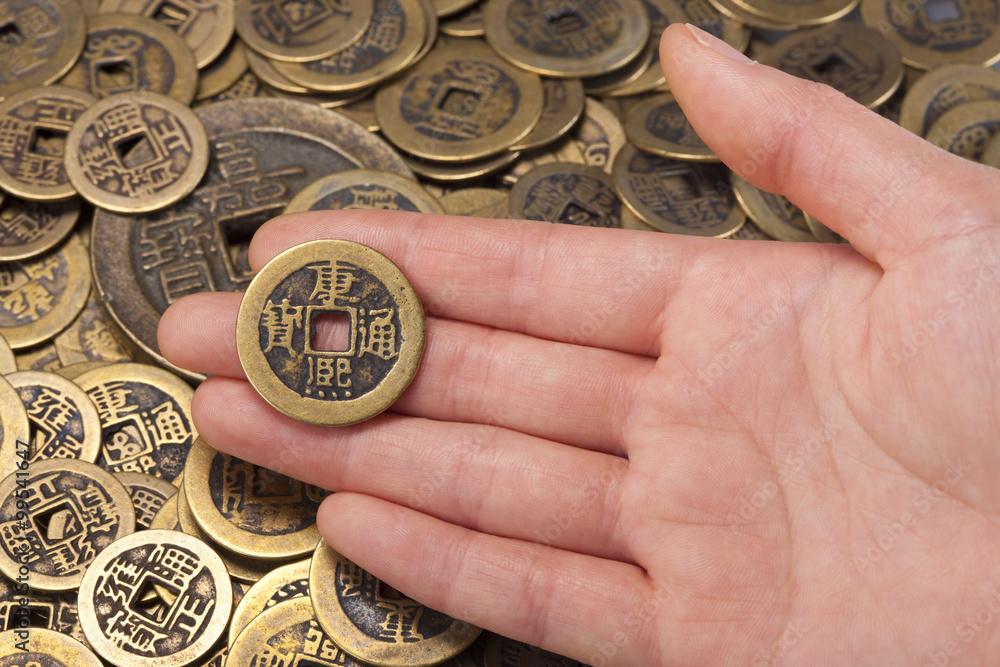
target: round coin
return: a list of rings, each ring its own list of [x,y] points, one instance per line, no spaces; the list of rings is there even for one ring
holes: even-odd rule
[[[80,216],[80,202],[78,198],[56,202],[28,201],[15,196],[0,194],[0,262],[8,262],[33,258],[52,249],[65,239],[72,231]]]
[[[578,79],[558,79],[544,78],[542,84],[544,105],[541,117],[529,134],[511,146],[509,150],[529,150],[550,144],[568,133],[580,119],[584,112],[586,98],[583,86]]]
[[[279,604],[293,599],[309,597],[309,570],[312,559],[306,559],[276,568],[257,581],[246,593],[233,612],[228,632],[228,645],[233,646],[236,639],[246,626],[261,614]]]
[[[0,571],[10,579],[27,578],[32,588],[45,591],[71,590],[80,586],[84,573],[99,554],[117,540],[132,533],[135,528],[135,514],[127,489],[110,474],[91,463],[70,459],[51,459],[32,463],[28,469],[9,475],[0,484]]]
[[[647,153],[627,144],[615,160],[613,175],[615,186],[624,203],[643,221],[665,232],[712,237],[726,237],[736,232],[747,219],[729,186],[729,170],[722,164],[681,162]]]
[[[0,377],[0,481],[15,471],[26,471],[30,466],[31,451],[30,440],[30,428],[27,414],[23,403],[18,393],[4,377]]]
[[[478,628],[431,609],[401,594],[321,542],[314,553],[309,575],[312,604],[320,624],[338,646],[359,660],[387,667],[419,667],[433,665],[456,656],[474,641],[482,630]]]
[[[0,124],[3,128],[3,146],[0,150],[0,188],[13,195],[27,199],[51,201],[68,199],[74,195],[75,191],[67,176],[64,164],[66,137],[72,125],[86,109],[96,101],[94,97],[83,91],[65,86],[46,86],[21,91],[0,102]],[[16,228],[21,228],[21,234],[27,236],[30,229],[26,224],[8,226],[10,235]]]
[[[719,159],[697,134],[671,93],[664,93],[650,98],[637,105],[629,114],[624,125],[625,133],[628,140],[637,147],[645,151],[666,157],[683,160],[719,162]]]
[[[27,583],[16,583],[0,575],[0,632],[15,629],[32,632],[36,629],[46,629],[68,636],[86,645],[79,619],[76,591],[64,593],[41,593],[31,590]]]
[[[927,73],[913,84],[906,92],[901,104],[899,124],[919,136],[925,136],[927,131],[940,116],[956,106],[975,101],[1000,100],[1000,74],[997,70],[979,65],[957,64],[942,66]]]
[[[110,317],[97,295],[95,290],[91,290],[83,309],[70,325],[55,338],[53,342],[61,364],[65,367],[89,362],[112,363],[132,360],[131,347],[126,337]]]
[[[509,151],[482,159],[458,162],[443,162],[410,156],[409,163],[414,172],[425,179],[442,183],[457,183],[481,178],[497,172],[515,163],[522,156],[519,151]]]
[[[178,507],[179,495],[180,489],[176,493],[165,501],[158,512],[153,517],[148,528],[151,530],[167,530],[184,531],[179,524],[179,511]]]
[[[161,664],[186,665],[208,652],[223,633],[232,608],[233,587],[223,562],[205,543],[181,532],[160,530],[147,530],[125,537],[110,545],[98,555],[87,571],[80,586],[80,607],[83,629],[91,646],[107,660],[118,667],[150,667]]]
[[[616,193],[611,177],[599,168],[572,163],[556,162],[539,166],[520,178],[511,191],[508,206],[510,219],[546,220],[550,222],[595,227],[621,227],[621,203]]]
[[[994,100],[965,103],[942,114],[929,129],[926,136],[928,141],[954,154],[976,161],[980,160],[989,142],[1000,130],[1000,101]]]
[[[507,191],[499,188],[464,188],[445,194],[439,199],[447,214],[483,218],[507,218],[507,205],[509,196]]]
[[[285,208],[284,213],[323,210],[369,209],[397,210],[435,214],[445,214],[444,209],[438,201],[421,186],[413,181],[394,174],[369,170],[350,170],[325,176],[303,189]]]
[[[726,240],[747,240],[770,241],[773,238],[765,234],[755,225],[748,220],[742,227],[733,234],[727,237]]]
[[[423,352],[425,332],[423,311],[418,297],[402,272],[387,257],[361,244],[338,240],[322,240],[297,245],[272,259],[253,279],[240,304],[236,333],[239,358],[248,378],[260,395],[282,413],[303,422],[326,426],[354,424],[379,414],[394,402],[414,377]],[[350,323],[344,345],[325,344],[316,349],[316,322],[324,316]]]
[[[540,79],[536,75],[521,71],[500,60],[484,43],[462,42],[460,47],[445,46],[434,51],[412,69],[408,75],[379,89],[375,99],[377,118],[385,136],[401,149],[416,156],[441,161],[463,161],[486,157],[503,152],[528,134],[542,115],[543,93]]]
[[[67,141],[66,160],[69,177],[77,191],[90,202],[108,210],[126,213],[140,213],[164,208],[180,200],[194,189],[204,175],[208,164],[208,140],[204,129],[193,111],[171,98],[151,92],[137,92],[127,95],[112,96],[98,102],[84,113],[70,131]]]
[[[82,89],[100,99],[127,92],[147,91],[167,95],[186,105],[193,101],[198,79],[196,63],[190,49],[181,37],[154,19],[131,14],[101,14],[87,18],[87,41],[81,57],[61,81],[65,85]]]
[[[640,0],[488,0],[484,9],[485,36],[490,45],[503,57],[521,68],[549,76],[567,78],[597,76],[624,66],[635,58],[645,49],[650,33],[649,15]]]
[[[247,0],[236,4],[236,31],[247,46],[265,56],[278,60],[300,62],[324,58],[348,46],[359,38],[372,20],[373,0],[312,0],[308,2],[289,2],[281,0]]]
[[[29,631],[11,629],[0,633],[0,664],[4,667],[86,667],[103,667],[103,663],[94,653],[79,641],[61,632],[40,628],[33,628]]]
[[[206,100],[222,93],[234,86],[246,72],[249,66],[245,47],[239,39],[233,38],[224,52],[213,61],[200,70],[198,86],[195,97],[198,101]]]
[[[132,472],[121,472],[113,474],[125,487],[129,492],[136,514],[137,529],[150,529],[154,518],[160,511],[166,501],[173,497],[178,491],[177,487],[162,478],[142,473]]]
[[[751,220],[755,223],[771,237],[780,241],[801,242],[813,242],[817,241],[806,222],[804,213],[784,197],[770,193],[755,187],[734,173],[730,173],[730,178],[737,200]]]
[[[440,30],[442,34],[450,36],[463,38],[476,37],[482,37],[485,31],[483,20],[483,2],[478,2],[451,17],[441,23]]]
[[[786,0],[733,0],[734,4],[744,9],[748,12],[769,21],[795,24],[799,26],[810,26],[829,23],[850,13],[857,5],[859,0],[797,0],[790,2]]]
[[[5,0],[0,11],[0,20],[3,31],[0,65],[0,99],[29,88],[46,85],[57,80],[70,69],[80,56],[86,39],[86,25],[82,8],[77,0]]]
[[[246,56],[249,68],[260,80],[262,84],[282,92],[301,94],[309,94],[309,89],[292,81],[282,74],[278,72],[273,61],[251,50],[246,50]]]

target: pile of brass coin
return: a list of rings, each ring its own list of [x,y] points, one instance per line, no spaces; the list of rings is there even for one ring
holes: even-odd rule
[[[477,629],[423,606],[371,576],[320,541],[314,516],[327,492],[217,451],[197,434],[191,415],[192,387],[204,378],[168,364],[156,345],[160,314],[181,296],[204,291],[246,291],[254,275],[247,260],[249,240],[263,222],[283,212],[361,208],[504,218],[738,239],[836,243],[844,240],[782,197],[759,190],[723,166],[685,117],[660,71],[657,43],[664,28],[675,21],[696,24],[764,63],[832,87],[955,154],[1000,167],[1000,73],[989,67],[1000,58],[999,0],[923,4],[904,0],[240,0],[3,0],[0,14],[0,662],[17,655],[18,664],[208,666],[268,664],[500,667],[579,664]],[[350,361],[313,368],[299,379],[303,396],[348,402]],[[389,316],[375,308],[364,350],[384,353]],[[337,424],[365,417],[349,411]]]

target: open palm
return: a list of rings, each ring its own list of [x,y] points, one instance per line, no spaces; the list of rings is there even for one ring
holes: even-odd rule
[[[1000,243],[1000,173],[941,152],[836,93],[705,46],[687,28],[670,27],[661,49],[669,83],[700,135],[735,170],[760,187],[783,194],[850,240],[850,246],[725,241],[636,232],[361,211],[299,214],[272,221],[255,237],[250,258],[256,269],[286,247],[315,238],[344,238],[368,244],[394,260],[411,279],[428,313],[427,349],[417,378],[389,413],[353,427],[332,429],[302,425],[277,413],[244,381],[233,341],[239,294],[201,294],[175,303],[161,321],[160,347],[178,365],[215,375],[196,390],[194,409],[198,430],[218,448],[336,491],[321,507],[320,528],[332,546],[391,585],[442,612],[592,664],[943,664],[996,663],[1000,648]]]

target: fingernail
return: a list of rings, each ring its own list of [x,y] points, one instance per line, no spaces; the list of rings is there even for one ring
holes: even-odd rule
[[[744,63],[749,63],[753,62],[751,59],[725,42],[713,36],[701,29],[691,24],[684,24],[695,39],[703,45],[737,62]]]

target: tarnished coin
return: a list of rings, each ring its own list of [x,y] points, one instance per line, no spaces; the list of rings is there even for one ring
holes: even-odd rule
[[[86,28],[83,11],[77,0],[5,0],[0,11],[3,38],[0,42],[0,100],[24,89],[52,83],[69,70],[80,56],[86,37]]]
[[[485,31],[483,20],[483,8],[484,2],[480,1],[462,11],[451,16],[446,20],[441,22],[440,30],[443,35],[463,38],[482,37]]]
[[[223,93],[234,86],[246,72],[249,67],[246,52],[246,48],[238,38],[233,38],[221,55],[200,70],[198,86],[195,97],[199,102]]]
[[[681,162],[647,153],[627,144],[615,160],[613,175],[615,186],[624,203],[646,223],[666,232],[709,237],[726,237],[736,232],[747,218],[729,187],[729,170],[722,164]]]
[[[342,50],[360,37],[372,20],[373,0],[312,0],[308,2],[288,2],[284,0],[247,0],[236,4],[236,31],[247,46],[265,56],[279,60],[298,62],[320,59]]]
[[[447,214],[483,218],[507,218],[508,191],[497,188],[463,188],[443,195],[439,199]]]
[[[596,76],[619,68],[635,58],[646,46],[650,33],[649,15],[640,0],[582,0],[575,2],[564,0],[488,0],[484,9],[485,36],[490,45],[507,60],[527,70],[554,77],[583,77]]]
[[[141,213],[163,208],[180,200],[195,188],[205,173],[209,159],[207,134],[193,111],[171,98],[151,92],[136,92],[128,95],[112,96],[98,102],[83,113],[68,135],[66,161],[69,178],[78,192],[91,203],[112,211],[128,213]]]
[[[928,141],[957,155],[976,161],[981,158],[987,145],[1000,129],[1000,101],[990,100],[965,103],[942,114],[927,131],[926,137]]]
[[[99,211],[95,215],[92,251],[98,289],[110,313],[139,347],[165,366],[156,341],[156,331],[161,313],[182,295],[206,291],[244,291],[253,276],[247,257],[250,240],[258,227],[281,211],[302,188],[325,175],[349,169],[373,169],[413,177],[403,160],[387,144],[344,116],[315,107],[285,100],[257,99],[233,101],[204,107],[197,111],[211,140],[211,156],[207,175],[192,194],[170,209],[150,215],[126,217]]]
[[[547,78],[542,80],[544,106],[542,116],[528,135],[511,146],[509,150],[529,150],[550,144],[568,133],[580,119],[584,112],[586,98],[583,86],[578,79],[555,79]]]
[[[764,191],[752,185],[734,173],[730,173],[730,178],[737,200],[751,220],[755,223],[771,237],[780,241],[803,242],[812,242],[816,241],[806,222],[804,213],[784,197]]]
[[[825,26],[791,33],[776,43],[760,58],[761,62],[799,77],[829,85],[861,104],[873,109],[888,100],[901,84],[904,72],[899,53],[891,41],[884,39],[876,30],[852,23],[839,22]]]
[[[193,54],[182,38],[156,20],[132,14],[101,14],[87,18],[87,42],[80,59],[60,82],[65,85],[85,90],[99,99],[127,92],[147,91],[167,95],[186,105],[192,101],[197,87],[197,68]]]
[[[374,18],[360,38],[334,54],[322,59],[298,63],[275,61],[271,63],[276,71],[288,79],[313,91],[328,92],[345,92],[375,85],[398,73],[410,63],[424,44],[427,26],[420,0],[374,0]]]
[[[31,460],[30,429],[27,413],[18,393],[4,377],[0,377],[0,481],[15,471],[25,471],[29,469]]]
[[[106,362],[82,362],[56,368],[51,371],[56,373],[68,379],[73,380],[80,375],[96,368],[106,365]]]
[[[484,652],[484,659],[485,667],[587,667],[582,663],[544,650],[528,644],[494,634],[488,639]]]
[[[644,151],[676,159],[717,162],[720,160],[697,134],[672,94],[666,93],[649,98],[637,105],[628,116],[624,126],[626,136],[631,143]]]
[[[234,34],[235,19],[232,0],[152,0],[101,0],[99,12],[103,14],[114,13],[138,14],[155,19],[181,36],[193,52],[198,69],[205,67],[221,54]]]
[[[769,21],[792,24],[800,26],[811,26],[829,23],[848,14],[857,6],[859,0],[798,0],[791,2],[780,0],[732,0],[735,4],[750,13]]]
[[[49,629],[34,628],[28,631],[11,629],[0,633],[0,666],[9,667],[103,667],[102,662],[94,653],[79,641],[61,632]]]
[[[52,343],[48,343],[28,349],[18,351],[14,358],[17,366],[17,370],[38,370],[50,372],[55,372],[61,368],[57,353]]]
[[[432,0],[436,15],[440,18],[449,17],[468,9],[480,1],[478,0]]]
[[[92,289],[83,309],[72,323],[53,340],[61,364],[65,367],[89,362],[112,363],[132,360],[132,352],[128,339],[107,313],[95,290]]]
[[[62,593],[43,593],[32,590],[26,581],[22,583],[16,583],[0,575],[0,633],[17,628],[32,634],[36,629],[50,630],[72,638],[86,645],[86,639],[80,626],[76,591]],[[5,646],[0,638],[0,647]]]
[[[196,108],[200,111],[203,107],[213,103],[251,98],[269,97],[269,93],[264,87],[259,78],[251,71],[247,71],[242,74],[233,85],[221,92],[197,104]]]
[[[733,0],[708,0],[711,5],[721,14],[728,19],[762,30],[783,32],[798,29],[798,24],[768,20],[748,11]]]
[[[152,666],[161,664],[186,665],[209,651],[224,632],[232,607],[233,587],[223,562],[205,543],[181,532],[148,529],[120,539],[101,552],[90,566],[80,586],[81,621],[89,643],[103,658],[120,667]]]
[[[249,380],[264,399],[284,414],[307,423],[330,426],[353,424],[377,415],[394,402],[414,377],[422,355],[425,335],[423,309],[414,290],[399,268],[383,255],[361,244],[339,240],[319,240],[295,246],[272,259],[254,278],[240,304],[236,333],[239,358]],[[320,342],[316,337],[317,322],[322,317],[347,324],[346,340]]]
[[[433,665],[456,656],[472,643],[482,631],[478,628],[431,609],[401,594],[341,555],[324,543],[320,543],[314,554],[310,570],[310,593],[317,619],[322,627],[339,647],[359,660],[387,667],[417,667]]]
[[[615,191],[614,184],[610,176],[599,168],[578,164],[557,162],[538,166],[520,179],[511,191],[508,204],[510,219],[546,220],[550,222],[595,227],[621,227],[621,203]]]
[[[383,132],[389,140],[403,150],[417,156],[440,161],[474,160],[503,152],[528,134],[542,115],[543,96],[540,78],[501,61],[484,43],[470,40],[461,42],[460,47],[445,46],[434,51],[420,62],[405,76],[379,89],[376,95],[376,115]]]
[[[78,198],[56,202],[28,201],[15,196],[0,194],[0,262],[8,262],[33,258],[52,249],[65,239],[72,231],[78,220],[80,213],[80,202]]]
[[[306,559],[276,568],[264,576],[248,590],[233,612],[228,631],[228,644],[232,646],[239,635],[248,624],[263,613],[277,605],[293,599],[309,597],[309,570],[312,559]]]
[[[877,31],[898,49],[905,63],[921,69],[930,69],[944,64],[963,63],[991,65],[1000,60],[1000,0],[957,0],[945,4],[912,2],[908,0],[861,0],[861,14],[864,24]]]
[[[517,162],[521,155],[519,151],[507,151],[496,155],[476,160],[457,162],[444,162],[411,156],[408,163],[416,174],[425,179],[442,183],[456,183],[478,179],[496,173]]]
[[[166,501],[173,497],[178,491],[177,487],[162,478],[138,472],[121,472],[113,474],[125,487],[129,493],[135,510],[137,529],[150,529],[154,518],[160,511]]]
[[[621,228],[637,231],[641,231],[660,232],[660,230],[647,224],[630,211],[627,206],[623,206],[621,212]]]
[[[262,89],[274,97],[303,102],[325,109],[336,109],[369,96],[373,93],[373,88],[368,88],[340,93],[324,93],[320,92],[294,93],[273,89],[265,84]]]
[[[181,531],[183,530],[179,524],[179,513],[178,504],[180,488],[178,492],[166,500],[152,519],[148,528],[152,530],[170,530]]]
[[[0,103],[0,188],[13,195],[27,199],[50,201],[68,199],[74,195],[75,191],[67,176],[64,164],[66,136],[73,124],[85,110],[95,102],[95,98],[83,91],[65,86],[49,86],[28,89],[15,93]]]
[[[805,215],[806,222],[810,230],[818,241],[824,243],[847,244],[847,240],[806,213]]]
[[[110,474],[91,463],[70,459],[51,459],[32,463],[26,470],[19,470],[0,481],[0,571],[13,581],[27,581],[32,588],[45,591],[63,591],[78,588],[88,567],[101,552],[117,540],[132,533],[135,528],[135,514],[127,489]]]
[[[273,61],[249,49],[245,53],[249,68],[259,79],[262,84],[278,91],[300,94],[306,94],[310,92],[308,88],[292,81],[282,74],[278,72]]]
[[[900,110],[899,124],[919,136],[925,136],[927,131],[939,117],[956,106],[976,101],[1000,100],[1000,74],[997,70],[979,65],[957,64],[942,66],[927,73],[908,88],[902,102]]]
[[[587,95],[608,95],[617,90],[625,88],[636,82],[649,68],[653,59],[653,51],[646,47],[635,58],[622,67],[603,74],[585,78],[581,80]],[[651,35],[649,41],[654,41]]]
[[[13,351],[7,343],[4,337],[0,334],[0,375],[5,375],[17,370],[16,360]]]
[[[75,380],[88,394],[97,407],[102,426],[102,451],[97,461],[98,465],[113,472],[139,472],[157,476],[177,484],[190,448],[196,436],[190,410],[193,391],[189,385],[168,371],[150,365],[131,363],[108,364],[80,375]]]
[[[349,103],[337,108],[337,112],[342,114],[353,120],[374,133],[380,130],[374,111],[374,95],[369,95],[360,100]]]
[[[325,176],[306,187],[285,208],[284,213],[323,210],[368,209],[396,210],[436,214],[445,214],[444,209],[435,197],[414,181],[393,174],[371,170],[350,170]]]
[[[90,286],[90,268],[86,250],[77,235],[71,235],[61,246],[42,255],[24,261],[0,263],[0,332],[13,350],[21,350],[50,340],[69,325],[82,309]]]

